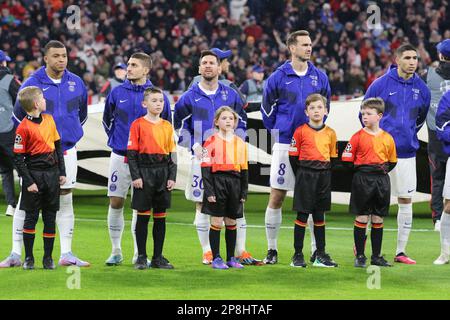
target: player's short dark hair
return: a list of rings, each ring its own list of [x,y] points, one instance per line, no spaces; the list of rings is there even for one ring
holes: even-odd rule
[[[327,98],[318,93],[313,93],[315,94],[310,94],[307,98],[305,102],[306,109],[312,102],[318,101],[322,101],[325,107],[327,106]]]
[[[150,71],[152,67],[152,61],[151,56],[143,52],[135,52],[137,53],[133,53],[130,57],[130,59],[132,58],[140,60],[143,64],[143,66],[148,68]]]
[[[66,48],[64,44],[62,42],[55,40],[51,40],[45,45],[44,50],[44,55],[48,55],[47,54],[49,50],[49,49],[54,48]]]
[[[144,94],[143,99],[145,100],[152,94],[158,93],[163,94],[163,90],[157,87],[151,87],[144,90]]]
[[[296,45],[297,43],[297,37],[302,36],[310,36],[310,33],[306,30],[298,30],[289,34],[287,38],[286,44],[288,48],[292,45]]]
[[[18,92],[18,96],[19,102],[23,110],[27,112],[31,112],[33,110],[36,100],[39,96],[43,94],[42,90],[39,87],[35,86],[29,86],[24,88]]]
[[[397,57],[401,57],[404,52],[409,51],[415,51],[417,54],[417,49],[412,45],[408,43],[402,45],[396,49],[396,55]]]
[[[217,54],[210,50],[202,50],[200,56],[199,63],[199,65],[203,57],[211,55],[212,56],[216,57],[218,64],[220,64],[220,59]]]
[[[369,98],[365,100],[364,100],[361,105],[361,110],[366,109],[374,109],[379,113],[383,114],[385,110],[385,104],[382,98]]]

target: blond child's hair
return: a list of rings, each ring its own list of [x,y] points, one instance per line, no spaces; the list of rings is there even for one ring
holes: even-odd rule
[[[365,100],[364,100],[361,105],[361,110],[366,109],[372,109],[376,110],[378,114],[383,114],[385,110],[385,104],[382,98],[369,98]]]
[[[238,124],[238,115],[231,107],[227,106],[223,106],[216,110],[214,118],[214,125],[216,129],[218,129],[218,125],[217,127],[216,123],[219,119],[221,114],[226,111],[227,111],[233,114],[234,118],[235,126],[234,124],[234,128],[235,130]]]
[[[160,88],[156,87],[151,87],[146,89],[145,88],[143,99],[145,100],[152,94],[160,93],[160,94],[164,95],[162,90]]]
[[[318,101],[322,101],[324,106],[326,107],[327,105],[327,98],[326,98],[320,94],[316,93],[313,93],[308,96],[305,102],[306,109],[312,103]]]
[[[33,110],[38,97],[43,94],[40,88],[36,86],[28,86],[30,87],[26,87],[19,91],[18,96],[19,102],[23,109],[27,112],[32,112]]]

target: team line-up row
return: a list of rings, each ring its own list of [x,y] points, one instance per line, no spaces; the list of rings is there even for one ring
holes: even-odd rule
[[[110,163],[108,225],[112,246],[111,256],[105,261],[108,266],[122,263],[121,238],[124,226],[123,207],[129,187],[133,186],[132,206],[134,210],[132,224],[135,252],[133,261],[137,268],[174,268],[162,254],[165,232],[166,209],[170,208],[170,192],[175,185],[176,171],[174,127],[179,136],[178,143],[193,151],[191,177],[202,178],[203,190],[190,180],[186,192],[187,198],[196,202],[195,224],[203,252],[203,262],[217,269],[242,268],[244,264],[261,264],[245,250],[246,226],[243,204],[247,198],[248,182],[247,149],[244,140],[236,134],[246,130],[246,117],[243,101],[233,89],[219,82],[220,58],[216,51],[202,51],[199,63],[200,82],[184,93],[175,106],[173,121],[167,97],[147,80],[152,60],[144,53],[134,53],[128,61],[127,80],[111,91],[106,101],[103,122],[112,151]],[[22,182],[21,200],[13,218],[13,252],[0,265],[6,267],[21,265],[22,242],[25,249],[24,269],[34,269],[33,247],[36,222],[41,208],[44,222],[44,268],[54,269],[54,262],[51,256],[57,223],[60,235],[61,249],[60,265],[90,265],[71,253],[71,244],[74,222],[71,190],[76,182],[76,144],[82,136],[82,124],[86,121],[85,90],[80,79],[66,70],[68,52],[62,43],[50,40],[45,49],[45,65],[22,85],[14,111],[14,118],[19,122],[14,141],[14,160]],[[261,110],[265,127],[280,132],[272,151],[271,178],[271,192],[265,218],[268,252],[263,264],[278,263],[277,238],[281,222],[281,207],[287,190],[294,190],[294,210],[297,214],[294,231],[294,253],[291,266],[306,267],[302,251],[306,225],[311,219],[314,251],[311,260],[314,266],[333,267],[338,266],[325,251],[325,212],[331,208],[331,170],[337,156],[335,131],[323,123],[329,109],[329,86],[327,77],[310,62],[311,40],[307,31],[298,31],[289,35],[287,44],[292,58],[277,69],[267,80]],[[350,209],[354,215],[355,267],[367,266],[364,252],[367,224],[371,219],[372,265],[391,266],[381,254],[383,217],[387,215],[391,190],[399,199],[397,252],[394,261],[409,264],[416,264],[405,252],[412,221],[411,197],[415,189],[415,154],[418,147],[417,132],[423,124],[430,108],[431,91],[415,72],[417,65],[417,50],[410,45],[403,45],[397,51],[397,64],[370,86],[361,107],[361,120],[364,127],[352,136],[342,155],[342,161],[354,169]],[[448,142],[445,116],[449,105],[448,93],[440,101],[436,122],[444,148]],[[441,220],[441,255],[434,264],[448,263],[448,217],[443,213]],[[153,213],[153,255],[151,261],[147,258],[146,245],[148,221]],[[220,231],[225,224],[226,262],[220,255]],[[450,43],[445,42],[442,52],[450,51]],[[217,132],[208,136],[203,135],[213,127]]]

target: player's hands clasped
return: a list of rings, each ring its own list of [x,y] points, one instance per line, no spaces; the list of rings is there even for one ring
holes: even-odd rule
[[[141,178],[134,180],[132,183],[134,188],[139,189],[143,189],[143,180]]]
[[[59,183],[60,185],[64,185],[66,182],[66,176],[59,176]]]
[[[214,196],[209,196],[207,199],[209,202],[214,203],[216,202],[216,197]]]
[[[170,192],[171,191],[174,189],[175,185],[176,182],[172,180],[168,180],[167,183],[167,188]]]
[[[37,186],[36,183],[34,183],[28,187],[27,190],[32,193],[37,193],[39,191]]]

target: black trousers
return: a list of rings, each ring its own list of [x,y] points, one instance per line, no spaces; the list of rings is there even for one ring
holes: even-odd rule
[[[428,155],[430,174],[431,196],[430,207],[431,205],[432,215],[433,221],[440,220],[441,215],[443,210],[443,191],[445,179],[446,171],[446,164],[448,157],[443,150],[442,143],[437,138],[436,132],[428,129],[428,135],[429,139],[428,146]]]

